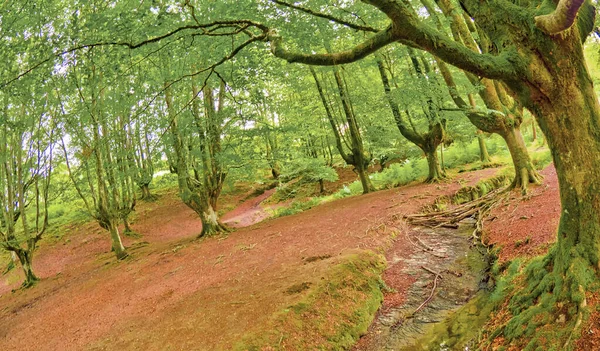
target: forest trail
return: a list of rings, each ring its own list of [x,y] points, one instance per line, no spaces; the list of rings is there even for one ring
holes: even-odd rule
[[[233,210],[225,214],[222,218],[222,222],[231,227],[237,228],[246,227],[257,223],[269,217],[269,210],[273,210],[282,205],[272,205],[264,208],[261,203],[275,193],[277,189],[273,188],[266,191],[257,197],[249,199],[241,204]]]
[[[9,293],[15,285],[0,284],[0,350],[14,350],[142,349],[147,350],[182,349],[210,350],[230,349],[241,336],[249,332],[260,332],[273,314],[299,299],[311,289],[295,294],[286,293],[289,287],[299,284],[315,285],[327,270],[349,252],[367,249],[409,257],[416,248],[399,235],[396,241],[392,241],[390,221],[398,221],[397,226],[402,228],[401,215],[412,213],[439,196],[451,194],[463,186],[475,185],[479,180],[492,177],[496,168],[460,174],[445,184],[416,184],[330,202],[299,214],[265,221],[253,226],[239,229],[226,237],[193,240],[202,227],[193,213],[173,197],[166,196],[160,202],[140,207],[134,229],[144,236],[140,240],[126,239],[133,257],[121,262],[115,262],[106,235],[92,224],[87,224],[68,235],[69,241],[43,245],[33,264],[43,280],[33,289]],[[414,278],[402,272],[402,263],[390,267],[385,274],[386,283],[397,291],[386,298],[384,307],[401,303]]]

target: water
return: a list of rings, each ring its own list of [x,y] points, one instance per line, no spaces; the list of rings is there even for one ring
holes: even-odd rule
[[[373,330],[375,343],[365,350],[398,350],[402,351],[433,350],[472,350],[468,340],[477,335],[473,323],[481,319],[481,307],[476,304],[469,304],[468,308],[459,314],[453,313],[466,304],[480,291],[488,286],[485,281],[487,266],[487,258],[483,249],[472,244],[471,235],[473,229],[471,224],[463,223],[458,230],[440,228],[436,229],[422,228],[414,228],[410,238],[415,244],[419,244],[418,239],[433,250],[434,255],[423,251],[417,252],[408,258],[392,257],[391,264],[403,263],[405,273],[415,277],[416,281],[409,290],[404,304],[378,316]],[[442,279],[438,279],[434,296],[429,303],[411,318],[407,318],[430,296],[435,275],[422,268],[427,268],[435,272],[441,272]],[[401,236],[398,240],[408,240]]]

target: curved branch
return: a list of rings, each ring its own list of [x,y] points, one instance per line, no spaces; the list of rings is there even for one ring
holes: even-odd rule
[[[275,56],[286,60],[291,63],[296,62],[312,65],[332,65],[343,64],[357,61],[392,43],[397,42],[429,52],[452,65],[480,76],[492,79],[514,79],[518,76],[508,55],[497,56],[475,52],[421,21],[409,4],[397,1],[387,0],[362,0],[365,2],[376,7],[383,12],[392,20],[392,24],[382,31],[376,33],[372,36],[349,50],[327,54],[306,54],[290,52],[283,48],[281,37],[277,35],[275,31],[269,31],[268,39],[271,43],[271,51]]]
[[[556,8],[552,13],[545,15],[537,16],[534,18],[536,26],[545,33],[550,35],[557,34],[570,28],[573,24],[577,16],[579,10],[583,4],[585,0],[560,0]]]
[[[349,50],[336,53],[326,54],[306,54],[290,52],[283,48],[282,39],[275,31],[269,31],[268,38],[271,44],[271,52],[277,57],[284,59],[290,63],[302,63],[312,65],[329,66],[348,63],[357,61],[377,51],[383,47],[392,43],[397,40],[392,34],[391,26],[383,30],[378,32],[353,48]]]
[[[190,30],[201,30],[200,35],[205,35],[210,36],[213,30],[230,26],[243,26],[243,31],[227,33],[231,35],[244,31],[251,27],[255,27],[261,31],[261,34],[251,38],[252,41],[256,41],[257,38],[263,39],[268,31],[268,27],[260,23],[249,20],[232,20],[228,21],[216,21],[203,24],[182,26],[164,34],[135,43],[121,41],[103,42],[84,44],[72,47],[59,52],[55,52],[50,56],[34,64],[16,76],[4,82],[0,83],[0,88],[3,88],[27,75],[41,66],[51,61],[55,58],[63,56],[84,49],[91,49],[96,47],[109,46],[122,46],[131,49],[136,49],[146,45],[158,42],[171,37],[180,32]]]
[[[343,20],[333,16],[326,14],[321,13],[307,8],[288,3],[283,1],[277,0],[271,0],[273,3],[290,8],[306,13],[313,16],[329,20],[331,21],[345,26],[359,31],[371,32],[375,33],[379,31],[373,27],[367,26],[359,25],[349,22]]]

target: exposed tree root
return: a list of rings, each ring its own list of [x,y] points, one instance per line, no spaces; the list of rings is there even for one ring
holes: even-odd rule
[[[530,184],[541,184],[543,180],[543,176],[537,172],[533,166],[524,167],[519,170],[516,174],[515,178],[509,187],[512,189],[520,189],[522,194],[525,195],[527,194],[528,186]]]
[[[430,294],[424,302],[412,312],[410,316],[412,317],[428,304],[434,296],[435,295],[435,291],[437,287],[437,283],[438,279],[443,279],[441,275],[441,272],[436,272],[423,266],[421,266],[421,268],[435,275],[434,281],[433,282],[433,286]]]
[[[442,279],[444,278],[440,275],[446,271],[438,272],[434,271],[424,266],[420,267],[435,276],[433,282],[431,291],[429,295],[414,311],[404,314],[391,328],[398,328],[407,320],[415,317],[417,313],[423,309],[433,298],[435,295],[436,290],[438,286],[438,279]]]
[[[525,277],[524,286],[516,287],[506,309],[510,312],[511,318],[501,325],[494,327],[494,331],[484,343],[495,343],[494,338],[501,333],[506,343],[528,350],[547,349],[553,345],[561,345],[551,350],[572,350],[571,341],[577,337],[587,311],[587,303],[586,292],[594,289],[597,278],[595,267],[591,266],[585,258],[570,254],[564,257],[559,246],[555,245],[546,256],[535,259],[529,263],[522,273]]]
[[[445,174],[446,173],[442,173],[434,176],[428,176],[424,182],[428,184],[432,184],[441,182],[450,178],[450,177]]]
[[[473,234],[473,238],[479,240],[483,227],[483,220],[491,210],[500,204],[509,194],[505,189],[497,189],[476,200],[460,205],[451,208],[447,210],[405,216],[406,220],[413,225],[418,225],[433,228],[445,227],[450,228],[457,228],[459,222],[467,218],[472,218],[476,220],[475,227]]]
[[[203,223],[203,226],[202,231],[198,236],[197,238],[201,238],[214,236],[228,233],[234,230],[231,229],[231,228],[220,222],[217,222],[217,224],[210,224],[210,225]]]

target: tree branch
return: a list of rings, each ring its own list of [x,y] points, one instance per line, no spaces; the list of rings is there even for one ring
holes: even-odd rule
[[[511,79],[516,78],[517,74],[507,54],[500,56],[478,53],[455,41],[420,20],[410,4],[403,1],[381,0],[362,0],[383,12],[392,20],[392,24],[382,31],[377,32],[372,36],[349,50],[336,53],[324,54],[306,54],[290,52],[283,48],[281,38],[274,30],[269,31],[268,39],[271,43],[271,50],[274,55],[291,63],[296,62],[312,65],[332,65],[343,64],[357,61],[394,42],[400,42],[406,45],[430,52],[445,61],[457,67],[483,77],[494,79]]]
[[[313,65],[328,66],[348,63],[357,61],[375,52],[383,47],[392,43],[396,40],[392,34],[391,25],[384,30],[378,32],[353,48],[349,50],[341,52],[329,54],[306,54],[290,52],[283,48],[282,39],[275,31],[269,31],[268,38],[271,44],[271,52],[277,57],[284,59],[290,63],[295,63],[295,62]]]
[[[141,41],[137,43],[133,43],[120,41],[102,42],[78,45],[53,54],[47,58],[36,63],[16,76],[0,84],[1,89],[20,79],[44,64],[49,62],[58,57],[61,57],[70,53],[85,49],[90,49],[95,47],[110,46],[122,46],[131,49],[136,49],[149,44],[155,43],[173,36],[180,32],[188,30],[202,30],[201,35],[216,36],[220,34],[213,34],[214,30],[216,30],[227,27],[232,27],[237,26],[243,28],[239,31],[229,32],[226,34],[231,35],[246,31],[250,27],[258,28],[262,33],[250,39],[255,42],[257,36],[262,40],[268,31],[268,27],[260,23],[249,20],[230,20],[228,21],[218,21],[202,24],[181,26],[165,34]]]
[[[536,26],[545,33],[550,35],[557,34],[570,28],[573,24],[577,16],[579,10],[583,4],[585,0],[560,0],[556,8],[552,13],[545,15],[537,16],[534,18]]]
[[[359,31],[363,31],[376,33],[378,30],[372,27],[368,26],[359,25],[349,22],[343,20],[338,18],[331,15],[325,14],[303,7],[278,0],[271,0],[273,3],[290,8],[306,13],[313,16],[329,20],[331,21],[345,26]]]

